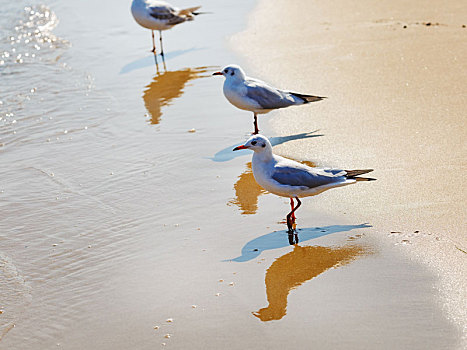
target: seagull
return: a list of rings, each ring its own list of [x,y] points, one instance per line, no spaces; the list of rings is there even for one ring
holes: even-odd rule
[[[357,170],[345,170],[316,168],[273,154],[271,142],[264,136],[259,134],[250,137],[245,144],[235,147],[233,151],[245,149],[250,149],[254,151],[252,159],[252,168],[254,177],[258,184],[268,191],[279,196],[290,198],[291,211],[287,216],[287,224],[289,234],[294,232],[295,228],[295,211],[300,207],[301,203],[299,198],[316,195],[331,188],[344,186],[360,181],[365,181],[376,180],[371,178],[361,178],[357,176],[373,171],[373,169]],[[294,199],[298,202],[294,208]]]
[[[250,111],[254,113],[254,135],[259,133],[257,122],[257,114],[265,114],[275,109],[287,107],[294,105],[299,105],[322,100],[327,97],[314,96],[281,90],[271,86],[264,82],[253,78],[247,77],[245,73],[241,67],[237,65],[228,65],[221,70],[212,74],[215,75],[223,75],[225,79],[223,87],[223,92],[228,101],[236,107],[245,110]]]
[[[132,14],[137,23],[143,27],[151,30],[152,34],[153,49],[151,50],[156,58],[156,51],[154,34],[154,30],[158,30],[160,35],[161,55],[165,63],[162,41],[162,31],[167,30],[178,24],[188,21],[192,21],[196,15],[201,14],[201,12],[196,12],[201,6],[192,7],[180,10],[163,1],[151,0],[133,0],[131,7]]]

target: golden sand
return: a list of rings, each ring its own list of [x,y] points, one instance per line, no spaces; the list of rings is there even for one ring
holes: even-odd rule
[[[275,149],[279,154],[313,160],[321,165],[348,168],[372,167],[378,181],[364,186],[352,186],[344,191],[329,191],[323,201],[327,210],[351,214],[371,223],[377,236],[387,237],[411,256],[425,262],[439,277],[438,288],[449,317],[466,332],[467,271],[465,262],[467,247],[465,212],[466,187],[463,180],[467,163],[466,150],[467,64],[466,25],[467,8],[458,1],[436,1],[427,6],[421,1],[385,1],[376,3],[369,1],[304,2],[294,1],[262,1],[250,18],[248,30],[233,37],[232,43],[247,59],[249,70],[277,86],[300,92],[329,96],[326,101],[306,107],[284,110],[269,117],[275,134],[284,135],[319,128],[324,137],[285,143]]]

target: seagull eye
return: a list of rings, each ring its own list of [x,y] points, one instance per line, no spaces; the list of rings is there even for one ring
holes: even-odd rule
[[[227,68],[226,70],[225,68],[224,73],[226,73],[227,75],[228,71]]]
[[[267,147],[266,146],[266,144],[264,143],[260,146],[263,148]]]
[[[252,141],[251,143],[252,145],[256,145],[257,141]]]

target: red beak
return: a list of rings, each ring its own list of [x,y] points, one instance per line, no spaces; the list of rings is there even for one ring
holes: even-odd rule
[[[215,72],[211,75],[223,75],[222,72],[218,71],[219,72]]]
[[[235,151],[243,149],[247,149],[249,148],[244,145],[241,145],[236,147],[232,150]]]

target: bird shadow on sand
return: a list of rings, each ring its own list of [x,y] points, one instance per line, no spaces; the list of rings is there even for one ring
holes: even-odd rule
[[[155,66],[155,61],[154,56],[152,53],[147,56],[136,60],[125,65],[118,74],[125,74],[130,72],[136,70],[148,67]],[[192,52],[197,51],[204,50],[207,48],[199,48],[193,47],[189,49],[177,50],[165,53],[165,61],[168,61],[182,55]],[[157,58],[160,66],[163,67],[162,59],[159,54]]]
[[[286,142],[295,140],[311,138],[325,136],[322,134],[317,134],[318,130],[302,133],[286,136],[279,136],[268,138],[273,146],[279,145]],[[208,158],[216,162],[225,162],[249,154],[250,152],[247,153],[243,152],[233,152],[233,148],[234,148],[244,143],[238,143],[240,144],[235,144],[224,149],[218,152],[212,157]]]
[[[307,228],[299,229],[297,233],[293,234],[289,234],[287,230],[275,231],[256,238],[246,243],[241,250],[241,255],[232,259],[227,259],[223,261],[246,262],[252,260],[259,256],[264,251],[276,249],[285,247],[289,245],[293,245],[299,242],[304,242],[331,234],[341,232],[345,232],[357,229],[368,228],[373,227],[365,222],[364,224],[354,225],[333,225],[322,227]]]

